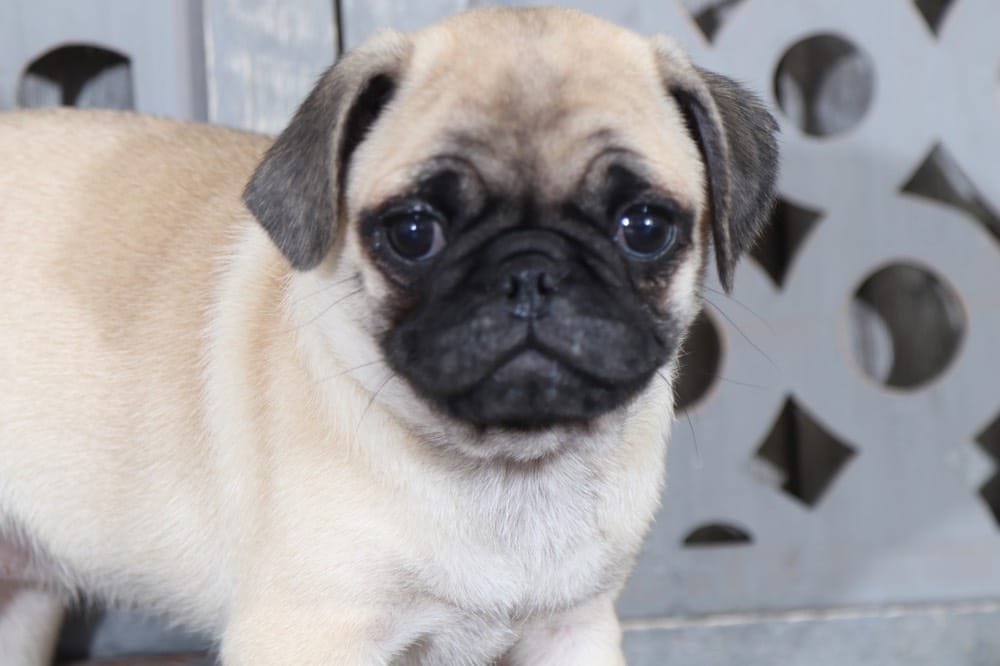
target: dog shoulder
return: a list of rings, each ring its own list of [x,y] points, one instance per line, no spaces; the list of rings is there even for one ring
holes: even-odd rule
[[[0,178],[0,187],[52,184],[71,189],[73,182],[60,183],[60,179],[108,170],[117,177],[103,186],[112,193],[132,194],[122,186],[144,180],[162,180],[155,177],[162,172],[166,179],[176,174],[179,166],[190,171],[193,163],[199,167],[191,176],[231,174],[244,182],[271,139],[266,136],[224,127],[119,111],[55,108],[9,111],[0,113],[0,151],[4,165]],[[91,177],[89,185],[100,187],[100,180]]]

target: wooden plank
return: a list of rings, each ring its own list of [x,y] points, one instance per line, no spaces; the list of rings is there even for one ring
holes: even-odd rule
[[[131,76],[131,99],[127,100],[135,110],[187,119],[203,120],[205,116],[202,39],[199,0],[160,1],[139,3],[132,0],[92,0],[70,3],[59,0],[8,0],[0,3],[0,109],[14,107],[30,101],[58,100],[58,96],[39,89],[36,82],[28,82],[28,90],[19,95],[23,71],[33,60],[59,47],[69,45],[91,45],[115,52],[129,60],[129,71],[120,71],[111,77]],[[108,101],[106,87],[99,83],[93,91],[84,91],[85,105],[99,106]],[[120,98],[114,105],[123,106]],[[116,87],[115,81],[104,81]]]
[[[212,122],[269,133],[279,131],[314,84],[317,78],[336,58],[339,41],[333,0],[299,0],[292,2],[265,0],[249,3],[238,0],[205,0],[204,8],[209,118]]]

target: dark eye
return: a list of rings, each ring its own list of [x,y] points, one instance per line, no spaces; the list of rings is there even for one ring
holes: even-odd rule
[[[385,222],[386,236],[393,251],[400,257],[409,261],[417,261],[427,259],[438,253],[445,245],[443,230],[438,217],[432,212],[420,210],[413,210],[391,215]]]
[[[616,241],[628,252],[634,256],[645,259],[655,258],[663,253],[673,244],[677,234],[677,228],[673,216],[668,210],[648,205],[642,204],[631,206],[623,211],[618,221],[618,229],[616,233]]]

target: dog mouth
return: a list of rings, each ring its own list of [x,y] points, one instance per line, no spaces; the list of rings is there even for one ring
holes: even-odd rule
[[[600,379],[535,346],[525,345],[508,354],[478,382],[464,390],[445,397],[444,402],[447,409],[454,417],[481,426],[498,426],[510,428],[539,428],[559,424],[584,422],[589,421],[624,401],[626,392],[623,387]]]
[[[470,316],[421,320],[416,318],[397,328],[387,342],[387,356],[394,369],[405,378],[417,394],[450,418],[479,427],[495,427],[532,430],[559,425],[587,425],[630,400],[645,387],[672,352],[671,339],[646,324],[581,307],[579,303],[556,298],[551,305],[551,316],[529,321],[511,317],[498,307],[486,306]]]

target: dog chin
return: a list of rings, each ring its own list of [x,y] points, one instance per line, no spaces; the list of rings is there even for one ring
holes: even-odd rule
[[[529,405],[525,399],[533,397],[530,391],[508,387],[509,398],[505,401],[488,392],[468,394],[468,404],[460,407],[474,413],[474,418],[462,418],[456,415],[456,405],[446,408],[437,401],[423,396],[405,379],[380,393],[379,399],[386,409],[415,432],[423,442],[457,462],[465,461],[471,463],[496,461],[520,464],[528,464],[570,453],[612,445],[622,434],[631,400],[626,397],[613,407],[603,406],[597,414],[580,415],[575,398],[565,397],[570,401],[561,414],[549,411],[551,407],[539,402]],[[514,362],[518,365],[524,363],[533,367],[537,359]]]
[[[501,462],[519,464],[532,464],[559,456],[610,445],[620,437],[624,427],[627,407],[622,407],[587,422],[564,423],[529,428],[502,426],[480,427],[442,416],[436,427],[425,422],[418,426],[424,440],[448,454],[458,454],[461,458],[470,462]]]
[[[436,400],[449,414],[462,421],[484,428],[498,427],[518,432],[544,431],[553,427],[589,424],[603,414],[622,404],[633,391],[649,378],[644,377],[626,386],[600,381],[544,352],[528,347],[513,353],[495,369],[474,386],[456,395],[442,396]]]

